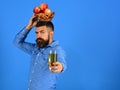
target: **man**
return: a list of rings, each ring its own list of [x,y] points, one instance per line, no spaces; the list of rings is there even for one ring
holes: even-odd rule
[[[59,45],[57,41],[53,40],[54,28],[54,26],[52,22],[44,22],[37,20],[37,17],[33,15],[29,22],[27,26],[17,34],[14,40],[14,44],[19,48],[21,49],[30,55],[31,55],[30,73],[30,78],[29,83],[28,90],[55,90],[56,88],[56,81],[58,77],[58,75],[66,69],[65,55],[64,51]],[[36,44],[32,44],[32,43],[25,42],[25,40],[30,31],[35,25],[36,29]],[[57,62],[55,62],[51,65],[52,64],[48,63],[48,59],[49,53],[50,51],[54,51],[57,52]]]

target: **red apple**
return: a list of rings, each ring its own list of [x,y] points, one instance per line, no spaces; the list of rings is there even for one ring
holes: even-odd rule
[[[48,9],[48,4],[44,3],[40,4],[40,9],[44,11],[47,7]]]
[[[35,7],[33,10],[34,13],[37,14],[41,12],[39,11],[41,11],[39,7]]]
[[[46,9],[45,9],[44,13],[46,14],[50,14],[51,12],[52,11],[48,8]]]

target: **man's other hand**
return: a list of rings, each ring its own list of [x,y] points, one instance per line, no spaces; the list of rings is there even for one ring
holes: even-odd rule
[[[54,62],[54,64],[53,62],[51,66],[49,63],[49,68],[51,72],[58,72],[56,73],[62,72],[63,68],[63,67],[62,63],[58,62]]]

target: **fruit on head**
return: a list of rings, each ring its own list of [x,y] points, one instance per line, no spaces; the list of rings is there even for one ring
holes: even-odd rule
[[[35,7],[33,10],[34,13],[37,14],[41,12],[39,11],[41,11],[39,7]]]
[[[44,3],[40,4],[40,10],[44,10],[43,11],[48,8],[48,4]]]
[[[46,9],[45,9],[44,13],[46,14],[50,14],[51,12],[52,11],[48,8]]]

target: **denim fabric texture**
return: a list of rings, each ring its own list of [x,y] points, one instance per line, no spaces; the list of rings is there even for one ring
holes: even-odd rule
[[[30,74],[29,79],[28,90],[56,90],[56,87],[57,79],[59,75],[60,74],[65,71],[66,67],[65,54],[65,52],[61,47],[58,42],[59,41],[54,41],[46,47],[44,48],[38,48],[36,44],[34,43],[30,43],[25,41],[26,38],[30,31],[25,29],[23,29],[15,36],[14,43],[15,45],[22,50],[27,53],[31,56],[30,65]],[[57,53],[57,60],[62,63],[64,69],[63,70],[61,73],[54,73],[49,70],[48,61],[48,57],[50,50],[54,51],[55,49]]]

